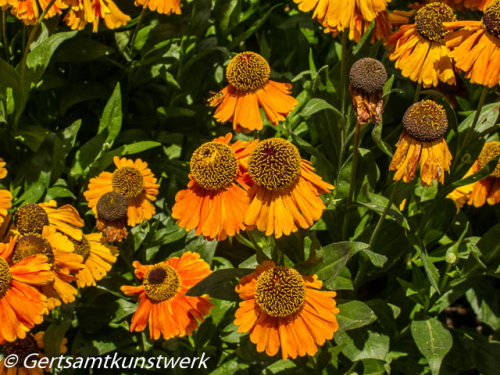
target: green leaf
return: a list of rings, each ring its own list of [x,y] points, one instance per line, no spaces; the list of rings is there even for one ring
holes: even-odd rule
[[[339,313],[337,314],[337,318],[339,325],[339,330],[345,331],[359,328],[372,323],[377,320],[377,316],[375,314],[373,310],[364,303],[360,301],[351,301],[346,303],[342,303],[337,306],[339,309]]]
[[[368,249],[368,245],[360,242],[341,242],[337,243],[331,244],[322,248],[320,256],[321,260],[311,271],[311,273],[317,274],[319,279],[323,280],[326,285],[330,284],[335,279],[347,262],[355,253]]]
[[[116,53],[114,49],[108,46],[86,37],[78,37],[73,39],[71,43],[64,43],[54,55],[54,60],[69,63],[78,63],[92,61],[102,57],[110,56]]]
[[[371,203],[357,202],[354,204],[365,207],[381,215],[385,210],[390,200],[381,195],[373,193],[367,193]],[[393,203],[390,209],[387,214],[391,218],[395,220],[401,226],[406,229],[410,229],[408,222],[405,216],[401,212],[397,206]]]
[[[489,325],[491,327],[496,331],[500,330],[500,297],[498,294],[497,290],[489,281],[485,280],[480,286],[469,289],[466,293],[466,296],[479,321]]]
[[[90,166],[97,158],[101,154],[103,146],[108,136],[108,131],[103,131],[90,140],[86,143],[76,152],[75,159],[73,166],[70,173],[73,177],[78,177],[84,174],[89,170]]]
[[[106,129],[108,130],[108,136],[106,140],[111,145],[120,132],[122,124],[122,107],[121,92],[120,83],[118,82],[115,87],[115,88],[104,109],[99,125],[98,134],[102,132]]]
[[[66,332],[66,326],[61,324],[56,323],[52,323],[46,330],[43,338],[44,348],[45,353],[50,357],[57,357],[61,355],[61,344],[65,336]]]
[[[419,239],[411,232],[407,232],[407,238],[412,244],[414,248],[417,252],[421,259],[427,276],[431,284],[438,293],[441,293],[438,284],[440,278],[439,273],[437,269],[434,265],[429,257],[425,248]]]
[[[105,154],[100,158],[99,167],[100,171],[104,170],[113,163],[113,158],[116,156],[120,157],[122,156],[131,155],[143,152],[153,148],[161,146],[161,143],[154,141],[140,141],[128,145],[122,146]]]
[[[235,290],[236,285],[239,283],[239,279],[254,271],[253,269],[246,269],[236,268],[234,269],[223,269],[214,272],[190,289],[186,294],[188,296],[200,296],[206,294],[213,298],[217,299],[237,302],[241,300]]]
[[[500,105],[499,103],[492,103],[483,106],[478,120],[476,129],[474,131],[479,134],[483,134],[488,132],[492,130],[495,126],[499,115]],[[465,131],[471,127],[475,117],[475,110],[459,125],[459,132],[461,133]]]
[[[500,351],[500,341],[489,339],[483,335],[468,333],[468,335],[461,339],[476,369],[483,375],[497,375],[500,367],[500,357],[498,354]]]
[[[382,333],[363,327],[364,328],[350,331],[340,331],[334,334],[334,338],[337,345],[344,346],[342,353],[353,362],[368,359],[372,359],[385,360],[388,354],[390,340],[388,336]]]
[[[453,344],[453,339],[451,333],[445,328],[441,322],[434,318],[430,318],[426,320],[414,320],[411,324],[411,333],[416,344],[419,350],[426,359],[433,375],[438,375],[440,370],[443,359],[450,350]]]
[[[341,116],[342,116],[341,112],[337,109],[328,103],[324,100],[323,99],[313,98],[306,105],[300,114],[300,116],[304,117],[308,117],[320,111],[328,109],[328,110],[332,110],[336,115]]]

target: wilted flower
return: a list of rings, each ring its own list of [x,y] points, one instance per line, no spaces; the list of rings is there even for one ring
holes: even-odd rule
[[[447,145],[446,141],[443,137],[448,127],[448,123],[445,110],[439,105],[431,100],[425,100],[412,105],[406,112],[403,119],[403,130],[397,144],[397,148],[389,168],[390,171],[395,171],[394,180],[402,180],[408,182],[412,181],[415,175],[417,165],[420,165],[420,176],[422,186],[431,186],[434,179],[444,184],[444,176],[445,172],[449,173],[452,157]]]
[[[361,125],[365,124],[371,121],[376,124],[380,122],[383,111],[383,99],[382,101],[383,88],[387,80],[387,73],[385,68],[382,63],[375,59],[371,58],[363,58],[354,63],[350,71],[350,84],[349,88],[351,95],[353,104],[353,108],[356,114],[357,120]]]

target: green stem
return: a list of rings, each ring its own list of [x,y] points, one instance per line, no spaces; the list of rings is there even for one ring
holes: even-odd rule
[[[419,96],[420,98],[420,93],[422,88],[422,84],[420,82],[417,86],[415,93],[413,102],[415,103],[418,102]]]
[[[390,195],[388,203],[379,219],[375,229],[372,235],[369,244],[370,249],[373,245],[382,227],[384,221],[396,197],[398,189],[399,189],[401,179],[397,181]]]
[[[133,50],[135,41],[140,27],[142,23],[143,18],[146,10],[146,6],[145,8],[144,6],[139,16],[138,21],[133,33],[130,44],[131,48],[131,50]]]
[[[489,88],[488,86],[484,86],[481,95],[475,115],[473,122],[466,135],[460,149],[463,152],[466,148],[470,142],[471,139],[474,133],[475,128],[478,122],[483,105],[484,107],[485,100],[487,96]]]
[[[51,0],[45,9],[44,9],[36,23],[33,27],[29,35],[28,40],[26,44],[23,56],[21,63],[20,80],[21,84],[21,91],[24,99],[25,97],[25,91],[24,78],[27,65],[27,60],[31,44],[35,38],[36,34],[48,11],[54,4],[57,0]]]
[[[344,115],[345,108],[346,92],[346,72],[345,72],[347,60],[347,40],[348,34],[345,30],[342,33],[342,45],[341,68],[341,75],[340,79],[341,85],[341,111]]]
[[[2,11],[2,24],[3,42],[5,50],[6,60],[8,63],[10,60],[10,56],[9,51],[7,34],[6,19],[6,11]]]
[[[350,203],[352,202],[354,194],[355,178],[358,155],[359,141],[360,125],[359,121],[356,121],[356,126],[354,138],[354,143],[353,158],[351,168],[350,182],[349,191],[346,203],[346,212],[344,217],[343,228],[343,238],[347,239],[348,226],[349,222],[349,213]]]

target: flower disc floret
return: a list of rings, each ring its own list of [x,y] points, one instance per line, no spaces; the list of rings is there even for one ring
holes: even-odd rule
[[[449,22],[456,21],[456,17],[452,9],[448,5],[437,2],[427,5],[419,10],[415,16],[415,26],[420,35],[431,41],[441,43],[446,36],[451,32],[443,27],[443,22]]]
[[[229,187],[233,182],[237,174],[238,167],[235,153],[228,145],[218,142],[207,142],[194,151],[190,161],[190,171],[193,178],[201,187],[211,191],[221,191]]]
[[[19,232],[22,234],[36,233],[41,234],[44,226],[49,225],[49,219],[47,214],[43,208],[37,204],[30,204],[25,205],[17,210],[14,216],[14,222]]]
[[[91,250],[91,246],[88,240],[85,235],[82,235],[82,240],[80,241],[75,240],[70,237],[68,237],[70,240],[74,245],[75,253],[81,256],[82,256],[83,260],[86,261],[90,255]]]
[[[158,302],[168,301],[176,295],[180,289],[181,283],[178,275],[175,269],[165,264],[157,264],[147,272],[144,278],[143,284],[146,295],[152,300]]]
[[[54,259],[54,255],[52,247],[50,243],[44,238],[40,235],[36,234],[30,234],[22,236],[18,239],[14,249],[13,256],[12,258],[14,263],[17,263],[26,258],[30,256],[39,254],[47,257],[49,264],[53,264]]]
[[[230,62],[226,71],[226,76],[230,84],[238,90],[246,92],[254,91],[264,86],[268,81],[270,73],[270,67],[266,60],[259,54],[252,52],[244,52],[235,56]]]
[[[498,0],[492,3],[484,12],[483,19],[482,21],[485,28],[488,32],[497,38],[500,38],[500,1]]]
[[[279,266],[266,270],[259,275],[255,291],[255,299],[257,304],[264,312],[273,317],[282,318],[288,317],[302,310],[305,303],[306,293],[306,285],[304,279],[296,270],[286,267]]]
[[[118,168],[113,174],[112,179],[112,185],[113,191],[117,192],[121,194],[127,198],[134,198],[138,196],[143,192],[144,188],[144,177],[141,171],[134,167],[126,166]]]
[[[378,60],[371,58],[362,58],[354,63],[350,71],[350,81],[353,87],[369,94],[379,92],[381,92],[387,80],[387,73],[383,64]]]
[[[2,346],[2,350],[4,357],[8,357],[13,355],[17,356],[17,363],[16,367],[23,367],[25,361],[28,356],[35,353],[39,353],[40,349],[35,339],[32,335],[29,334],[28,333],[24,339],[18,339],[12,342],[7,342]]]
[[[256,184],[269,190],[277,190],[286,188],[294,183],[300,175],[301,158],[297,147],[291,143],[281,138],[273,138],[261,141],[251,154],[248,161],[250,175]]]
[[[126,198],[121,194],[116,192],[108,192],[99,198],[96,206],[97,216],[102,219],[112,222],[123,220],[127,217],[128,206],[128,202]]]
[[[478,166],[480,170],[491,160],[497,157],[500,153],[500,142],[490,142],[485,144],[478,158]],[[496,178],[500,178],[500,160],[494,171],[489,175]]]
[[[437,140],[445,134],[448,127],[448,122],[445,111],[442,106],[431,100],[425,100],[414,104],[406,110],[403,120],[403,126],[405,131],[413,138],[421,142],[432,142]]]
[[[10,268],[7,262],[4,258],[0,257],[0,297],[4,296],[3,295],[9,287],[10,285],[12,276],[11,275]]]

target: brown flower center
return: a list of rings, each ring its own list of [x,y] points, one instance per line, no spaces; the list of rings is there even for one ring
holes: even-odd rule
[[[382,91],[387,79],[387,73],[383,64],[378,60],[371,58],[362,58],[354,63],[350,71],[350,81],[353,87],[359,90],[361,90],[369,94]]]
[[[157,264],[149,271],[145,275],[143,283],[146,294],[150,299],[157,302],[161,302],[169,300],[177,294],[181,286],[179,277],[175,269],[165,264]]]
[[[6,291],[10,285],[11,281],[11,275],[10,268],[7,262],[4,258],[0,257],[0,299]]]
[[[276,190],[288,187],[297,180],[300,173],[301,158],[297,147],[291,143],[281,138],[272,138],[260,142],[251,154],[249,158],[249,172],[253,180],[256,184],[269,190]]]
[[[75,253],[83,257],[83,259],[85,262],[88,258],[90,254],[91,250],[91,246],[88,240],[85,235],[82,235],[82,240],[80,241],[75,240],[70,237],[68,237],[73,244],[75,249]]]
[[[266,270],[258,276],[255,292],[255,298],[258,305],[264,312],[273,317],[285,318],[300,311],[303,307],[305,303],[306,291],[306,284],[302,277],[296,270],[286,267],[279,266]]]
[[[28,356],[32,354],[40,352],[40,348],[37,343],[35,339],[32,335],[28,333],[24,339],[18,339],[12,342],[7,342],[3,344],[2,351],[5,357],[12,355],[17,355],[18,359],[16,367],[23,367],[25,361]]]
[[[127,217],[128,206],[128,202],[126,198],[121,194],[116,192],[108,192],[99,198],[96,206],[97,216],[102,219],[112,222],[123,220]]]
[[[419,10],[415,16],[415,22],[416,30],[425,38],[431,41],[441,43],[446,35],[447,35],[451,32],[443,27],[443,22],[451,22],[456,20],[453,10],[448,5],[436,2],[427,5]]]
[[[140,195],[144,189],[144,177],[141,171],[134,167],[127,166],[119,168],[113,173],[112,180],[112,186],[114,191],[119,193],[128,198],[134,198]]]
[[[500,1],[497,0],[490,4],[484,12],[483,18],[482,22],[487,31],[497,38],[500,38]]]
[[[218,142],[207,142],[194,151],[190,161],[190,170],[193,177],[197,184],[208,190],[215,191],[223,190],[229,187],[233,182],[237,174],[238,167],[235,153],[228,145]]]
[[[500,142],[489,142],[484,145],[478,159],[478,165],[481,170],[490,160],[491,160],[500,155]],[[496,178],[500,178],[500,160],[494,171],[489,175]]]
[[[18,239],[14,249],[13,256],[13,262],[17,263],[29,256],[35,255],[39,254],[47,256],[49,264],[53,264],[54,259],[54,255],[51,244],[47,240],[41,236],[37,234],[31,234],[22,236]]]
[[[43,208],[37,204],[30,204],[25,205],[17,210],[14,217],[14,222],[17,228],[21,234],[27,234],[34,233],[41,234],[44,226],[49,225],[49,219],[47,214]]]
[[[406,112],[403,119],[403,126],[405,131],[413,138],[421,142],[429,142],[436,141],[444,135],[448,126],[448,122],[445,111],[442,106],[431,100],[426,100],[413,104]]]
[[[259,54],[252,52],[244,52],[235,56],[230,62],[226,71],[226,76],[230,84],[238,90],[248,92],[256,90],[264,86],[264,84],[268,81],[270,73],[270,67],[266,60]]]

